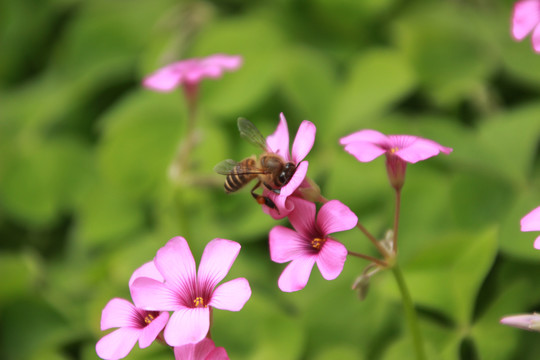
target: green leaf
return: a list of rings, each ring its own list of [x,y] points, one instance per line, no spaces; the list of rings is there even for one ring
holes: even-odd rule
[[[39,353],[68,342],[78,335],[78,331],[75,331],[67,326],[67,321],[62,317],[48,304],[40,298],[32,297],[22,298],[6,307],[1,310],[2,321],[0,325],[0,355],[5,359],[23,360],[35,356]]]
[[[174,159],[181,136],[181,129],[186,121],[180,93],[158,94],[144,90],[134,93],[125,98],[102,118],[102,125],[104,136],[98,150],[99,161],[98,165],[105,178],[110,181],[125,194],[132,198],[148,197],[160,185],[167,181],[168,171],[170,165]]]
[[[534,249],[533,244],[536,238],[540,233],[538,232],[520,232],[520,220],[527,214],[539,205],[538,199],[540,198],[540,192],[535,188],[528,187],[519,193],[514,202],[509,208],[508,213],[504,219],[502,219],[500,226],[500,234],[499,239],[501,251],[504,253],[520,259],[538,261],[540,254],[538,250]]]
[[[262,14],[252,14],[248,16],[242,16],[229,20],[216,21],[204,29],[197,37],[192,50],[193,56],[206,56],[216,53],[223,53],[242,56],[244,61],[242,67],[233,73],[227,74],[217,81],[206,81],[202,82],[201,101],[209,111],[221,117],[231,117],[235,118],[253,109],[264,100],[275,87],[283,58],[283,52],[284,36],[279,28]]]
[[[338,133],[357,128],[371,117],[388,110],[393,105],[410,92],[415,84],[414,75],[406,60],[400,52],[391,49],[375,48],[364,52],[357,58],[353,60],[350,66],[350,74],[342,89],[338,90],[336,108],[332,115],[339,123],[333,127]]]
[[[290,316],[277,306],[275,300],[263,296],[259,293],[254,292],[249,300],[240,312],[214,311],[214,324],[212,330],[212,337],[218,346],[224,346],[231,358],[240,359],[297,359],[301,356],[305,339],[302,328],[298,320]],[[234,327],[229,326],[234,323]]]
[[[16,145],[22,148],[20,152],[15,154],[5,165],[4,174],[0,181],[0,198],[3,204],[3,208],[16,218],[33,226],[43,226],[56,220],[60,211],[72,205],[87,177],[90,161],[89,152],[86,146],[72,138],[66,137],[59,137],[46,140],[38,138],[32,143],[21,142]]]
[[[471,171],[455,175],[452,179],[451,190],[451,198],[452,214],[456,221],[459,227],[472,229],[485,226],[491,224],[495,224],[504,219],[510,206],[513,202],[516,195],[513,187],[507,182],[499,178],[482,173]]]
[[[525,312],[525,309],[528,305],[529,296],[531,284],[527,284],[522,281],[505,284],[502,291],[496,294],[497,297],[487,309],[483,309],[483,316],[476,322],[471,330],[478,352],[486,358],[497,360],[511,359],[514,351],[520,341],[521,335],[524,330],[514,328],[500,324],[499,322],[502,317]]]
[[[22,297],[25,295],[30,295],[34,289],[38,279],[38,274],[41,270],[37,259],[29,253],[9,253],[5,252],[0,254],[0,274],[9,274],[9,276],[4,276],[0,286],[0,306],[10,302],[17,298]]]
[[[86,247],[90,247],[110,241],[121,237],[141,227],[144,222],[144,214],[138,204],[124,196],[122,190],[100,180],[96,179],[93,185],[88,188],[81,197],[80,202],[77,207],[76,228],[76,235]]]
[[[397,25],[394,32],[396,40],[413,67],[428,96],[432,97],[437,102],[443,104],[452,104],[476,92],[495,69],[496,65],[495,57],[479,34],[478,28],[474,26],[476,14],[470,13],[450,3],[439,3],[426,6],[419,6],[411,10]]]
[[[290,103],[297,107],[299,112],[307,119],[320,120],[318,123],[322,125],[330,123],[326,120],[330,115],[330,108],[334,100],[337,85],[335,70],[330,62],[323,54],[307,48],[301,47],[291,47],[285,51],[288,56],[283,60],[284,64],[280,78],[285,96]]]
[[[404,275],[414,301],[444,314],[455,321],[459,326],[466,326],[472,322],[472,313],[475,300],[481,285],[490,269],[495,258],[497,247],[497,232],[492,229],[488,229],[476,234],[459,233],[446,236],[434,242],[432,246],[426,248],[404,267]]]

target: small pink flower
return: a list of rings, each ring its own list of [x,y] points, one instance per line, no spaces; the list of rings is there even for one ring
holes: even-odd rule
[[[345,146],[345,150],[351,154],[361,162],[368,162],[373,160],[381,155],[385,154],[387,169],[390,181],[394,188],[399,189],[403,186],[406,167],[406,163],[414,163],[437,155],[441,152],[448,154],[454,150],[451,148],[445,147],[431,140],[409,135],[391,135],[387,136],[375,130],[362,130],[340,139],[340,144]]]
[[[521,219],[521,231],[525,232],[532,231],[540,231],[540,207],[537,207]],[[534,243],[534,248],[540,250],[540,236],[538,236]]]
[[[143,80],[143,85],[150,89],[163,92],[169,92],[181,85],[196,85],[204,78],[220,78],[225,70],[233,71],[239,68],[242,64],[242,56],[233,56],[221,54],[216,54],[203,58],[197,58],[189,59],[173,63],[162,68],[147,77]]]
[[[201,342],[194,344],[189,344],[177,347],[174,347],[175,360],[228,360],[229,358],[226,351],[223,347],[216,347],[213,341],[208,338],[204,338]]]
[[[96,345],[96,351],[99,357],[103,359],[112,360],[120,359],[126,356],[131,350],[138,340],[140,348],[146,348],[156,339],[165,326],[169,318],[169,312],[151,311],[146,311],[124,299],[115,298],[110,300],[102,311],[101,326],[102,330],[118,327],[120,328],[104,336]],[[144,277],[154,279],[157,281],[163,281],[162,277],[152,263],[147,263],[136,270],[133,274],[130,280],[130,288],[134,280],[139,277]]]
[[[531,314],[527,314],[508,316],[501,319],[500,322],[502,324],[511,326],[527,330],[534,331],[540,331],[540,315],[535,313]]]
[[[102,330],[118,327],[118,329],[106,335],[97,342],[96,347],[96,352],[101,359],[114,360],[124,358],[131,350],[138,340],[140,348],[146,348],[154,341],[165,326],[169,318],[169,312],[150,311],[146,311],[136,307],[128,301],[120,298],[114,298],[108,302],[102,312],[101,327]]]
[[[296,191],[303,182],[306,176],[308,167],[308,162],[303,160],[310,151],[314,144],[316,129],[315,125],[309,121],[305,120],[301,123],[292,146],[292,152],[289,152],[289,133],[287,123],[285,116],[281,112],[280,121],[275,132],[266,138],[267,147],[267,151],[280,155],[286,162],[290,161],[297,165],[294,175],[286,185],[280,189],[280,193],[276,194],[265,188],[264,195],[270,197],[274,202],[279,210],[272,209],[263,205],[264,212],[277,219],[286,217],[292,209],[286,203],[287,198]]]
[[[279,278],[278,285],[282,291],[289,292],[303,289],[307,283],[314,264],[316,263],[324,279],[329,280],[335,279],[342,272],[347,253],[345,246],[331,237],[331,233],[352,229],[357,223],[357,217],[348,207],[336,200],[332,200],[323,205],[316,217],[316,207],[314,203],[298,198],[290,198],[294,203],[294,210],[289,216],[289,220],[296,231],[282,226],[276,226],[270,232],[269,236],[270,254],[272,261],[280,263],[291,261]]]
[[[522,0],[515,3],[512,18],[512,35],[516,40],[521,41],[532,31],[532,41],[534,50],[538,53],[540,53],[540,0]]]
[[[185,238],[175,237],[157,252],[154,262],[157,268],[165,280],[164,282],[144,277],[136,279],[132,286],[132,296],[135,302],[145,310],[153,310],[174,311],[164,331],[165,341],[172,346],[179,346],[196,343],[204,339],[210,328],[210,309],[215,308],[233,311],[240,311],[251,295],[251,291],[248,281],[244,278],[238,278],[225,283],[216,288],[217,284],[226,276],[240,250],[240,245],[233,241],[222,239],[215,239],[208,243],[204,251],[197,274],[195,262]]]

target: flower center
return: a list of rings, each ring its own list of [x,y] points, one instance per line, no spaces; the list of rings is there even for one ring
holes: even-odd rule
[[[194,305],[198,308],[199,307],[206,307],[208,306],[204,304],[204,299],[201,297],[197,297],[193,300]]]
[[[144,321],[146,325],[147,323],[147,325],[151,323],[155,318],[153,315],[154,314],[149,313],[145,316]]]
[[[326,242],[326,239],[322,238],[316,238],[311,241],[311,243],[312,247],[317,250],[320,250],[321,246]]]
[[[393,154],[399,150],[399,148],[397,147],[393,147],[389,150],[391,154]]]

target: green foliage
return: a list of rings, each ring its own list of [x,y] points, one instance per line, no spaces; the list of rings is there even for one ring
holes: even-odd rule
[[[241,312],[215,311],[212,337],[234,359],[414,359],[414,355],[396,284],[388,270],[372,277],[367,299],[360,303],[350,286],[368,263],[349,257],[342,274],[334,281],[325,281],[315,267],[304,291],[281,294],[276,283],[284,265],[269,261],[267,232],[278,223],[261,212],[246,188],[229,195],[223,192],[223,177],[212,172],[213,166],[225,158],[240,160],[259,151],[242,141],[236,129],[236,117],[248,117],[267,135],[273,131],[283,111],[289,122],[292,140],[301,121],[307,118],[317,126],[316,144],[309,156],[309,177],[319,184],[325,197],[345,202],[377,238],[382,238],[393,222],[394,202],[382,158],[363,165],[342,150],[338,138],[367,127],[391,134],[410,134],[431,138],[455,151],[408,167],[399,229],[400,263],[418,311],[429,359],[532,359],[539,348],[538,335],[499,325],[502,315],[537,311],[540,298],[538,253],[531,247],[537,234],[520,232],[519,220],[539,204],[540,57],[532,51],[529,38],[518,44],[509,35],[510,2],[366,1],[207,1],[9,0],[0,3],[0,284],[0,358],[12,360],[41,359],[95,359],[95,342],[104,334],[99,327],[102,308],[111,297],[129,298],[128,280],[134,269],[146,262],[174,235],[186,236],[197,260],[209,240],[218,237],[239,241],[243,248],[228,277],[247,277],[254,294]],[[170,170],[189,134],[187,106],[181,92],[157,93],[141,88],[141,78],[169,62],[215,53],[240,54],[245,62],[239,70],[202,83],[192,149],[180,176]],[[353,230],[336,235],[350,250],[378,255],[361,233]],[[171,359],[171,350],[156,343],[146,350],[133,349],[129,359]]]

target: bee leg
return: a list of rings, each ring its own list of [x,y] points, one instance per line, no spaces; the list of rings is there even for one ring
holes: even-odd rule
[[[276,210],[279,215],[279,211],[277,207],[273,201],[269,198],[265,196],[257,194],[254,191],[261,185],[261,181],[258,181],[251,191],[251,194],[253,197],[259,204],[268,206],[269,207]],[[267,186],[266,182],[264,185]]]
[[[280,189],[276,189],[271,186],[268,184],[264,182],[263,181],[264,186],[269,190],[279,195],[280,193]]]

